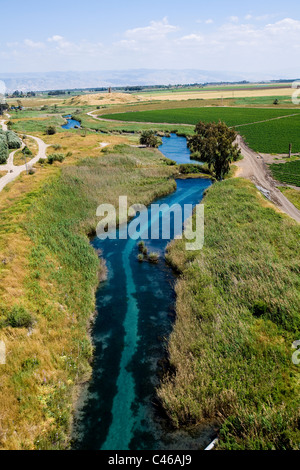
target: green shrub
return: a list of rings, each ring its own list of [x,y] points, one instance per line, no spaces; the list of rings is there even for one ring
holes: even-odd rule
[[[47,160],[49,164],[53,164],[55,162],[60,162],[60,163],[64,161],[65,157],[63,154],[52,154],[47,157]]]
[[[193,164],[181,164],[179,167],[179,169],[180,173],[185,174],[192,174],[203,173],[201,165]]]
[[[0,164],[5,164],[8,158],[8,147],[6,138],[5,134],[1,133],[0,134]]]
[[[255,302],[252,307],[252,312],[255,317],[260,317],[266,314],[268,310],[268,306],[267,305],[264,301],[260,300],[256,302]]]
[[[33,326],[34,322],[34,320],[32,316],[28,310],[27,310],[22,306],[14,306],[9,314],[7,318],[7,324],[13,328],[29,328]]]
[[[176,161],[173,160],[168,158],[165,158],[161,160],[167,165],[170,166],[175,166],[177,165]]]
[[[9,131],[6,132],[6,135],[8,147],[10,149],[17,149],[21,148],[21,142],[19,138],[15,133],[15,132],[9,130]]]
[[[142,254],[145,248],[145,243],[144,241],[140,241],[138,245],[139,250]]]
[[[150,263],[155,264],[157,264],[159,260],[159,254],[153,252],[151,253],[150,253],[148,258]]]
[[[32,156],[32,153],[30,149],[26,146],[25,146],[22,151],[23,154],[27,156]]]
[[[141,136],[140,139],[140,144],[143,145],[148,146],[146,147],[156,148],[159,146],[160,142],[160,141],[153,131],[144,131]]]
[[[56,130],[55,126],[51,125],[47,127],[46,130],[46,134],[48,135],[52,135],[56,134]]]

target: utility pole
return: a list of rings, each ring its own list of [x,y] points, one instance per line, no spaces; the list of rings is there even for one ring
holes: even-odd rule
[[[25,163],[26,173],[28,176],[28,170],[26,156],[26,151],[25,153],[26,145],[22,151],[24,157]]]
[[[26,154],[24,153],[25,165],[26,169],[26,173],[28,176],[28,169],[27,165]]]

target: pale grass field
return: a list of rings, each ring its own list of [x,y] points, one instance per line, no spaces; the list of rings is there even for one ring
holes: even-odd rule
[[[288,88],[274,89],[259,89],[247,90],[215,91],[208,91],[210,92],[200,91],[195,93],[191,92],[175,93],[155,94],[147,93],[147,98],[162,101],[170,100],[174,101],[178,101],[196,99],[203,99],[208,100],[212,99],[233,98],[256,97],[271,97],[292,96],[293,91],[296,91],[289,87]]]
[[[82,131],[74,132],[68,132],[60,133],[50,136],[44,135],[40,136],[47,144],[54,145],[60,145],[61,149],[56,150],[52,146],[47,149],[47,155],[54,153],[66,153],[71,152],[72,154],[66,161],[67,164],[74,163],[78,158],[87,157],[99,157],[103,152],[103,148],[100,147],[100,144],[108,143],[109,145],[126,144],[130,143],[130,140],[124,136],[113,136],[109,135],[103,136],[99,136],[99,134],[87,134],[85,137]]]
[[[65,105],[76,106],[82,106],[86,105],[93,106],[112,104],[120,104],[133,103],[141,101],[148,101],[148,99],[141,96],[123,93],[117,93],[115,92],[110,94],[106,93],[95,94],[76,96],[65,101]]]
[[[11,106],[18,106],[18,102],[16,101],[21,101],[23,107],[28,108],[32,107],[49,106],[57,104],[61,104],[63,100],[60,98],[51,98],[47,99],[37,98],[31,97],[33,98],[23,98],[17,99],[11,98],[7,99],[7,103]]]

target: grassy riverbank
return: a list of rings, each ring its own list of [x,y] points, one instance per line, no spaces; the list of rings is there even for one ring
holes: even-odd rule
[[[298,368],[292,364],[292,343],[300,337],[300,326],[299,264],[295,255],[299,250],[299,226],[286,216],[274,211],[250,182],[240,179],[215,184],[205,197],[205,246],[201,252],[187,252],[183,241],[173,241],[169,250],[169,260],[182,274],[177,286],[177,320],[169,345],[169,352],[172,375],[166,379],[158,392],[163,405],[175,426],[193,425],[214,419],[221,425],[219,449],[297,449],[299,444],[299,387]]]
[[[105,274],[105,267],[89,244],[88,234],[94,231],[96,224],[96,207],[103,202],[117,205],[119,195],[127,194],[130,205],[137,202],[147,204],[157,197],[167,194],[175,188],[175,181],[169,178],[175,170],[162,162],[159,151],[134,149],[127,146],[117,146],[114,152],[107,150],[104,157],[82,159],[72,166],[55,164],[49,168],[41,168],[34,176],[23,175],[1,193],[0,246],[1,251],[0,276],[0,339],[5,342],[7,350],[7,365],[0,368],[1,393],[0,410],[0,449],[64,449],[68,444],[72,410],[78,384],[89,378],[92,348],[88,335],[89,324],[94,311],[94,292],[99,281]]]

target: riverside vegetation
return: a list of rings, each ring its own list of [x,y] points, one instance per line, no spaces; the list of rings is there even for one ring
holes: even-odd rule
[[[1,283],[0,334],[8,349],[7,365],[0,368],[2,395],[0,406],[0,447],[7,449],[60,449],[68,446],[75,387],[90,376],[90,363],[93,351],[87,332],[95,307],[94,293],[99,281],[105,274],[105,267],[89,244],[88,234],[92,233],[96,224],[96,207],[103,202],[117,205],[119,194],[127,194],[131,205],[137,201],[145,204],[174,190],[176,182],[170,177],[175,170],[163,162],[159,151],[133,149],[126,146],[117,146],[112,154],[107,149],[105,157],[82,159],[72,166],[62,166],[58,163],[42,168],[33,176],[24,175],[9,188],[0,194],[1,209],[0,236],[1,257],[0,272]]]
[[[214,184],[205,196],[205,245],[202,251],[193,253],[185,250],[183,241],[171,242],[167,259],[181,274],[176,290],[177,296],[177,319],[169,344],[169,359],[172,372],[165,379],[158,395],[175,427],[192,426],[203,422],[218,421],[220,428],[219,449],[282,449],[299,449],[299,391],[298,368],[292,364],[291,344],[300,336],[299,259],[294,255],[299,252],[299,225],[286,216],[276,212],[257,191],[253,184],[242,179],[236,179]]]

